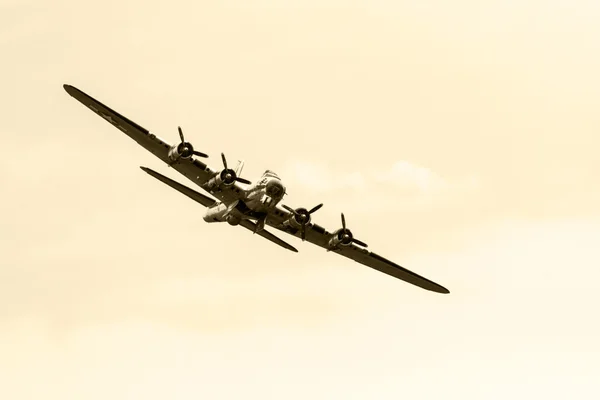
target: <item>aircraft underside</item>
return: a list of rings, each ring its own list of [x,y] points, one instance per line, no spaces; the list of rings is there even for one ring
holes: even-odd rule
[[[241,199],[229,205],[221,202],[216,203],[207,209],[204,218],[205,221],[210,223],[215,222],[227,222],[231,225],[238,225],[242,219],[257,220],[264,218],[267,214],[263,212],[257,212],[249,208]]]

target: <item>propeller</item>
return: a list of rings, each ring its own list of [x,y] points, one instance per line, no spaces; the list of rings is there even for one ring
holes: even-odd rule
[[[226,184],[231,184],[236,181],[247,184],[251,184],[251,182],[243,178],[237,176],[236,171],[228,168],[228,165],[224,153],[221,153],[221,155],[224,167],[220,174],[221,180]]]
[[[311,218],[311,214],[319,209],[324,205],[321,203],[309,210],[305,208],[299,208],[295,210],[288,206],[282,204],[282,207],[291,212],[296,220],[301,226],[301,237],[304,242],[305,238],[306,230],[306,225],[310,222]]]
[[[368,247],[367,244],[359,240],[354,238],[350,230],[346,228],[346,224],[345,217],[343,213],[341,213],[342,229],[338,231],[338,239],[344,244],[349,244],[352,242],[359,245],[364,247]]]
[[[181,143],[177,147],[177,152],[184,158],[189,158],[191,155],[195,155],[199,157],[208,158],[208,155],[194,150],[194,149],[191,143],[185,141],[184,136],[182,130],[180,126],[178,126],[178,130],[180,139],[181,139]]]

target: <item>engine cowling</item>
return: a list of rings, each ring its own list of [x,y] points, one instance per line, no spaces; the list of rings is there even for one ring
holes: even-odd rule
[[[194,149],[191,143],[187,142],[182,142],[178,144],[171,146],[168,152],[168,156],[171,161],[176,161],[180,159],[188,159],[194,154]]]
[[[220,174],[218,174],[206,181],[205,187],[210,191],[214,190],[221,186],[222,182],[223,183],[220,177]]]
[[[311,216],[306,208],[296,208],[294,214],[287,219],[284,223],[296,229],[301,229],[303,224],[308,225],[311,220]]]
[[[293,209],[285,205],[282,206],[289,212],[293,214],[283,223],[300,230],[301,239],[304,241],[306,236],[306,230],[311,220],[311,214],[319,209],[323,206],[323,202],[309,210],[302,208]]]
[[[353,234],[349,229],[345,229],[341,228],[332,233],[332,235],[329,241],[329,248],[335,248],[339,246],[347,246],[351,244],[353,240]]]
[[[237,178],[235,171],[231,169],[223,169],[222,171],[207,181],[206,185],[209,190],[214,190],[219,187],[226,186],[230,186],[234,184]]]

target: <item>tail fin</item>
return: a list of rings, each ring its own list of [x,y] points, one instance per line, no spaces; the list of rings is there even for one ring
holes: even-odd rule
[[[238,160],[238,164],[236,168],[235,172],[237,176],[240,176],[244,166],[244,160]]]

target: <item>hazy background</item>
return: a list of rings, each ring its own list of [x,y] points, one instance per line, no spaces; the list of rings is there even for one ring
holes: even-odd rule
[[[600,264],[600,163],[598,156],[600,117],[600,6],[597,1],[325,1],[53,1],[0,0],[0,135],[3,150],[0,165],[0,399],[230,399],[247,398],[296,399],[498,399],[517,398],[596,399],[600,397],[600,324],[598,319]],[[61,84],[71,83],[167,140],[177,141],[177,124],[214,167],[220,167],[219,153],[247,162],[242,176],[255,180],[266,168],[278,171],[289,189],[285,204],[296,207],[326,203],[314,220],[330,229],[338,228],[341,210],[356,236],[377,252],[451,289],[449,296],[427,292],[288,236],[301,253],[288,252],[242,229],[203,223],[203,208],[140,171],[145,164],[182,182],[186,180],[68,95]]]

